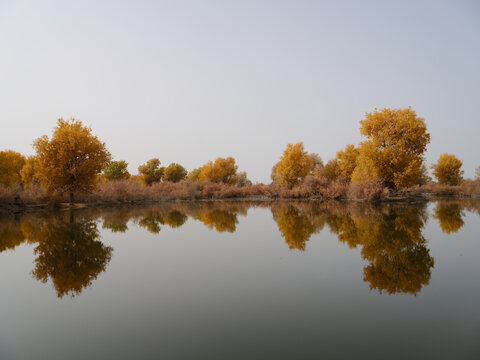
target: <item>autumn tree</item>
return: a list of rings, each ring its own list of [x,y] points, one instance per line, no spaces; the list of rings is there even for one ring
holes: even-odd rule
[[[480,179],[480,166],[478,166],[475,171],[475,179]]]
[[[103,177],[106,181],[125,180],[129,179],[131,175],[128,171],[127,166],[128,168],[128,164],[125,160],[122,160],[118,161],[113,161],[107,166],[103,169]]]
[[[440,184],[459,185],[463,179],[462,161],[458,159],[455,155],[451,154],[443,153],[439,158],[437,164],[432,165],[433,173],[437,180]]]
[[[8,150],[4,151],[0,151],[0,184],[8,187],[14,184],[21,182],[21,175],[20,173],[26,161],[24,156],[19,153],[12,150]]]
[[[200,180],[205,181],[210,181],[219,183],[223,183],[231,185],[235,185],[237,181],[237,171],[238,167],[235,163],[235,159],[233,157],[223,158],[218,157],[214,162],[210,161],[202,167],[200,174]]]
[[[339,181],[345,183],[350,183],[352,175],[357,165],[357,160],[359,152],[357,148],[353,145],[349,144],[345,148],[344,150],[341,150],[336,153],[337,171],[337,177]]]
[[[97,183],[97,177],[112,158],[105,144],[92,134],[91,128],[84,126],[81,121],[74,119],[66,120],[59,118],[51,139],[45,135],[35,140],[33,145],[37,153],[38,167],[37,174],[41,184],[49,191],[58,191],[70,194],[70,203],[74,204],[74,193],[91,191]]]
[[[313,172],[313,176],[320,179],[324,179],[330,182],[333,181],[337,181],[340,175],[340,169],[339,164],[337,159],[336,158],[328,161],[326,165],[322,167],[317,167]]]
[[[313,165],[312,159],[307,152],[304,151],[303,144],[304,143],[300,142],[294,145],[288,144],[280,160],[276,165],[275,170],[275,178],[279,185],[291,188],[296,185],[302,182],[307,175],[312,171]]]
[[[360,133],[368,139],[360,144],[357,165],[352,175],[352,181],[377,181],[388,187],[407,187],[413,185],[420,175],[422,165],[424,160],[423,155],[430,140],[424,119],[417,116],[414,110],[409,107],[405,109],[393,109],[387,108],[370,113],[366,113],[365,119],[361,121]]]
[[[174,182],[175,183],[185,179],[187,175],[187,172],[185,168],[179,164],[173,163],[170,164],[170,165],[165,168],[163,175],[163,180],[168,181]]]
[[[24,186],[29,187],[39,183],[39,180],[37,174],[38,161],[36,157],[34,156],[30,156],[26,158],[25,163],[20,172],[21,179]]]
[[[189,180],[195,181],[199,181],[200,180],[200,176],[201,174],[202,168],[198,168],[193,170],[188,173],[187,178]]]
[[[164,172],[164,167],[160,167],[160,160],[157,158],[153,158],[145,164],[139,166],[138,169],[142,182],[147,185],[151,185],[155,182],[161,182]]]

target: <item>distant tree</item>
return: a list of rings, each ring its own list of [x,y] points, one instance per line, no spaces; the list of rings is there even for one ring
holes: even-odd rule
[[[161,182],[164,172],[164,167],[160,167],[160,160],[157,158],[153,158],[146,163],[138,167],[138,170],[141,177],[142,182],[147,185],[151,185],[155,182]]]
[[[247,174],[244,170],[243,172],[238,173],[237,178],[237,184],[235,184],[239,187],[247,186],[248,185],[252,185],[252,182],[247,178]]]
[[[20,173],[26,161],[24,156],[19,153],[12,150],[8,150],[4,151],[0,151],[0,184],[8,187],[14,184],[21,182],[21,177]]]
[[[30,187],[34,185],[39,183],[39,180],[37,175],[38,161],[36,157],[34,156],[29,156],[28,158],[27,156],[25,163],[20,172],[22,182],[26,187]]]
[[[313,165],[312,159],[307,152],[304,151],[303,144],[304,143],[300,142],[294,145],[288,144],[280,160],[276,165],[275,172],[275,178],[279,185],[286,186],[290,188],[302,182],[307,175],[312,171]]]
[[[462,162],[455,155],[444,153],[439,158],[437,164],[432,165],[433,174],[437,180],[440,184],[459,185],[463,179],[463,170],[461,170]]]
[[[342,149],[336,153],[337,169],[337,176],[339,181],[343,183],[350,183],[352,175],[357,165],[357,160],[359,152],[357,148],[356,149],[354,145],[348,144],[343,151]]]
[[[475,179],[480,179],[480,166],[478,166],[475,171]]]
[[[187,171],[184,167],[180,165],[175,163],[171,163],[170,165],[165,168],[163,175],[163,180],[166,181],[170,181],[175,183],[185,179],[187,175]]]
[[[38,167],[37,174],[41,184],[49,191],[58,191],[70,194],[70,203],[74,204],[74,193],[91,191],[96,185],[98,176],[104,167],[109,163],[111,156],[104,143],[92,134],[91,128],[83,126],[82,122],[74,119],[66,120],[59,118],[51,139],[45,135],[35,140],[33,145],[37,153]]]
[[[332,181],[336,181],[339,179],[340,175],[340,169],[339,164],[337,158],[329,160],[325,166],[316,168],[313,173],[313,176],[320,179],[324,179],[330,182]]]
[[[200,177],[202,169],[201,167],[196,169],[195,169],[189,172],[186,179],[194,181],[199,181],[200,179]]]
[[[237,180],[237,171],[238,167],[235,163],[235,160],[232,156],[227,158],[217,158],[214,162],[210,161],[202,167],[200,175],[200,180],[210,181],[219,183],[223,183],[227,184],[232,185],[236,184]]]
[[[423,155],[430,140],[424,119],[417,116],[414,110],[409,107],[405,109],[391,109],[387,108],[366,114],[365,119],[361,121],[360,133],[368,139],[360,145],[356,168],[352,175],[352,181],[378,181],[389,187],[407,187],[413,185],[420,175],[423,159]]]
[[[121,160],[119,161],[112,161],[109,165],[104,168],[103,173],[103,177],[106,181],[123,180],[129,179],[131,175],[130,174],[127,169],[128,165],[127,161]]]

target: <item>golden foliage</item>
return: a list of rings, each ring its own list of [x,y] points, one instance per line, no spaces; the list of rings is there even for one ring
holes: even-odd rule
[[[336,153],[336,162],[338,166],[337,175],[337,180],[343,183],[350,183],[352,175],[357,165],[357,160],[359,152],[357,148],[356,149],[354,145],[348,144],[343,151],[342,149]]]
[[[232,185],[236,184],[237,180],[237,171],[238,167],[235,163],[235,160],[232,156],[227,158],[217,158],[214,162],[210,161],[202,167],[199,178],[203,181],[210,181],[219,183],[223,183]]]
[[[175,183],[186,178],[187,174],[187,172],[184,167],[178,164],[174,163],[171,164],[165,168],[163,175],[163,180],[166,181],[170,181]]]
[[[147,185],[151,185],[156,182],[161,182],[164,172],[164,167],[160,167],[160,161],[157,157],[149,160],[146,164],[140,165],[138,168],[139,174],[141,177],[141,182]]]
[[[109,163],[111,155],[107,150],[105,145],[94,135],[89,127],[85,127],[79,120],[72,119],[67,121],[59,118],[51,139],[44,135],[36,140],[33,145],[37,153],[38,166],[36,173],[41,184],[49,191],[59,191],[65,193],[70,193],[71,202],[73,202],[73,194],[79,192],[87,192],[92,190],[95,186],[97,182],[97,177],[105,166]]]
[[[201,174],[202,168],[198,168],[193,170],[188,173],[187,178],[189,180],[195,181],[199,181],[200,180],[200,176]]]
[[[280,160],[275,167],[275,173],[274,177],[279,185],[291,188],[303,181],[308,174],[312,171],[313,163],[311,156],[306,152],[304,150],[302,141],[294,145],[288,144]]]
[[[109,181],[124,180],[129,179],[131,175],[128,171],[127,166],[128,168],[128,164],[126,161],[122,160],[120,161],[113,161],[103,169],[103,173],[102,175],[104,180]]]
[[[38,161],[35,156],[30,156],[26,159],[25,163],[20,172],[22,183],[27,187],[31,187],[31,186],[39,184],[39,180],[37,174],[36,175],[38,165]]]
[[[322,167],[320,166],[314,169],[313,172],[313,176],[319,179],[324,179],[328,181],[329,182],[337,181],[340,175],[339,176],[340,172],[339,164],[337,160],[338,159],[332,159],[328,161],[326,165]]]
[[[21,175],[20,173],[26,161],[24,156],[19,153],[12,150],[8,150],[4,151],[0,151],[0,184],[8,187],[14,184],[21,183]]]
[[[402,109],[392,109],[386,108],[380,111],[376,110],[371,113],[366,113],[365,119],[361,121],[361,134],[369,139],[360,145],[356,168],[352,175],[352,180],[357,182],[378,181],[389,187],[407,187],[413,185],[421,175],[421,169],[423,162],[423,155],[430,140],[430,136],[427,131],[424,119],[417,116],[414,110],[410,108]]]
[[[433,174],[437,179],[440,184],[459,185],[463,179],[462,161],[458,159],[455,155],[445,153],[439,156],[438,163],[431,166],[433,170]]]

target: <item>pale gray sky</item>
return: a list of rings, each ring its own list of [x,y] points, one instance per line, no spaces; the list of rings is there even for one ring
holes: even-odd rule
[[[358,129],[365,112],[384,107],[412,107],[425,119],[432,138],[427,154],[429,165],[443,152],[454,153],[464,161],[465,176],[473,177],[475,167],[480,164],[478,145],[480,125],[480,1],[227,1],[64,1],[42,1],[0,0],[0,149],[13,149],[26,154],[32,154],[31,141],[43,134],[50,134],[58,117],[76,117],[92,127],[96,135],[106,142],[115,159],[129,161],[131,171],[150,158],[157,157],[165,164],[178,161],[189,170],[217,157],[233,156],[253,181],[269,181],[270,171],[288,142],[304,141],[307,151],[319,153],[326,161],[347,144],[361,141]]]

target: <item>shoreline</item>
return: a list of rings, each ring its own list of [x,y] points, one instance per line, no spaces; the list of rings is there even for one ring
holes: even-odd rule
[[[361,199],[349,198],[342,196],[333,198],[321,197],[270,197],[262,195],[243,197],[217,198],[193,198],[189,199],[175,198],[168,198],[156,200],[151,200],[147,199],[128,201],[109,201],[75,202],[72,206],[67,202],[31,204],[0,204],[0,214],[11,213],[33,212],[39,210],[47,210],[51,211],[62,210],[74,210],[88,208],[119,206],[133,206],[158,205],[172,203],[227,202],[242,202],[249,201],[265,203],[284,201],[321,202],[332,201],[344,203],[364,203],[377,204],[400,203],[422,203],[439,200],[463,200],[469,199],[480,200],[480,195],[454,194],[438,194],[425,193],[421,194],[397,195],[374,199]]]

